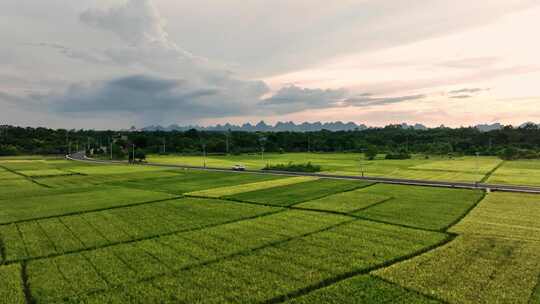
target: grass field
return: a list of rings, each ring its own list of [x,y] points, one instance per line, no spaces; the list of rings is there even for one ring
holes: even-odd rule
[[[372,161],[365,160],[363,154],[353,153],[288,153],[282,154],[266,153],[263,160],[258,154],[231,155],[227,156],[221,155],[207,157],[206,164],[210,167],[230,168],[236,164],[242,164],[251,169],[262,169],[267,164],[285,164],[289,162],[300,163],[311,162],[322,167],[323,173],[328,173],[348,175],[360,175],[362,170],[368,176],[380,176],[402,178],[433,180],[460,181],[471,182],[480,181],[502,161],[494,157],[459,157],[451,159],[444,157],[433,156],[428,159],[419,155],[409,160],[386,160],[379,158]],[[202,156],[162,155],[149,155],[147,161],[157,163],[202,166],[203,160]]]
[[[87,164],[56,159],[2,159],[0,166],[0,303],[337,303],[537,303],[540,296],[540,207],[539,196],[493,193],[486,196],[479,191],[381,184],[359,181],[190,170],[140,166]],[[452,172],[456,163],[466,171],[471,160],[438,160],[434,164],[416,158],[401,172]],[[338,172],[340,160],[324,155]],[[480,169],[490,171],[497,161],[487,161]]]

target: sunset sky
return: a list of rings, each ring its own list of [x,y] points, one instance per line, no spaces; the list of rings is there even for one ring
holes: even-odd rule
[[[271,0],[227,0],[1,0],[0,8],[0,124],[73,128],[125,128],[133,125],[141,127],[153,124],[201,124],[292,121],[350,121],[375,126],[405,122],[429,125],[465,126],[486,123],[520,124],[527,121],[540,122],[540,9],[540,1],[498,0],[467,1],[463,0]]]

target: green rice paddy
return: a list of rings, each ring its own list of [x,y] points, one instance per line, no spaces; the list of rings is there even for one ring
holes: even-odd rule
[[[493,157],[473,157],[469,156],[450,158],[446,157],[432,156],[427,159],[423,156],[417,155],[408,160],[387,160],[380,158],[371,161],[366,159],[362,154],[354,153],[286,153],[282,154],[266,153],[263,158],[256,154],[232,155],[212,155],[206,157],[206,165],[210,167],[230,168],[236,164],[243,164],[249,169],[262,169],[267,164],[274,165],[278,164],[311,162],[322,167],[323,173],[350,175],[359,175],[363,172],[365,176],[380,177],[389,177],[415,179],[472,182],[481,181],[494,169],[501,163],[500,159]],[[164,155],[150,155],[147,161],[157,163],[196,166],[203,166],[204,160],[202,156]]]
[[[69,161],[55,158],[0,159],[0,303],[538,303],[540,292],[540,196],[500,193],[485,194],[480,191],[383,184],[362,181],[179,169],[123,165],[102,165]],[[402,161],[375,160],[371,167],[380,174],[418,174],[421,178],[483,176],[499,165],[499,160],[486,158],[477,163],[475,158],[443,159],[417,159]],[[353,172],[357,164],[352,154],[318,155],[327,172]],[[240,159],[218,160],[215,165],[236,164]],[[258,156],[253,156],[248,166],[263,165]],[[284,155],[268,155],[270,161],[282,162]],[[160,157],[162,161],[177,162],[178,158]],[[489,176],[493,179],[506,162]]]

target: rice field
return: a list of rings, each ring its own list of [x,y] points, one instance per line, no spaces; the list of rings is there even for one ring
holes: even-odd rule
[[[427,159],[421,155],[416,155],[410,160],[386,160],[381,157],[371,161],[365,159],[364,154],[354,153],[286,153],[282,154],[272,153],[266,153],[263,158],[257,154],[231,155],[212,155],[206,157],[206,165],[210,167],[225,168],[230,168],[236,164],[242,164],[251,169],[261,169],[267,165],[286,164],[290,162],[299,163],[311,162],[322,167],[323,173],[350,175],[361,175],[361,171],[367,176],[450,181],[473,182],[480,182],[494,169],[500,164],[501,160],[495,157],[473,157],[469,156],[450,158],[446,157],[432,156]],[[165,155],[149,155],[147,161],[155,163],[200,166],[204,164],[203,156]]]
[[[494,172],[487,181],[494,184],[512,184],[517,185],[540,186],[540,160],[517,160],[515,161],[507,161]]]
[[[491,193],[459,223],[449,230],[458,234],[450,243],[417,257],[375,272],[376,275],[389,281],[425,294],[433,295],[451,303],[537,303],[540,284],[540,207],[540,196],[534,195],[499,193]]]
[[[540,296],[540,203],[539,196],[498,193],[485,194],[479,191],[382,184],[358,181],[303,177],[290,177],[243,173],[219,172],[122,165],[103,165],[73,162],[53,158],[0,160],[0,303],[537,303]],[[411,161],[410,166],[423,166],[411,170],[439,172],[455,170],[451,163],[428,164]],[[479,169],[492,170],[489,160]]]

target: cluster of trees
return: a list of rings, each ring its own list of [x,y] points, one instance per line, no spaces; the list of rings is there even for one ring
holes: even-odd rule
[[[540,159],[540,152],[538,151],[533,150],[529,149],[519,149],[511,146],[499,151],[498,155],[503,159],[507,160],[524,159]]]
[[[145,153],[179,153],[190,154],[213,153],[228,153],[233,154],[259,152],[263,149],[268,152],[364,152],[369,156],[378,153],[384,153],[400,158],[404,158],[413,153],[435,154],[440,155],[457,154],[474,155],[478,152],[482,155],[499,155],[504,158],[536,158],[540,149],[540,128],[532,123],[518,128],[507,126],[499,130],[482,132],[475,128],[448,128],[444,127],[421,130],[396,125],[392,125],[382,128],[333,132],[325,130],[314,132],[254,132],[232,131],[198,131],[194,129],[186,131],[111,131],[50,129],[44,128],[28,128],[5,126],[0,126],[0,155],[33,154],[64,154],[70,151],[87,149],[99,154],[110,154],[111,143],[114,158],[126,158],[135,146],[136,160],[138,155],[142,157]]]

